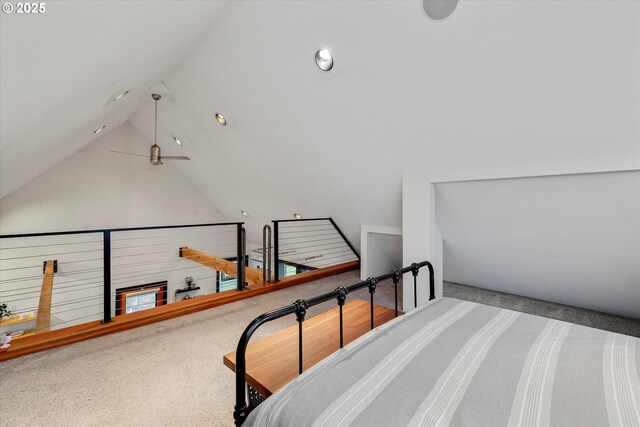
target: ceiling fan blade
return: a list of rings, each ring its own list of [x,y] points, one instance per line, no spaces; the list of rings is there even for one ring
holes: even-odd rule
[[[115,153],[128,155],[142,157],[148,158],[150,156],[148,155],[144,155],[131,153],[123,152],[119,151],[111,150],[112,153]]]
[[[159,158],[163,159],[180,160],[192,160],[188,157],[184,156],[162,156]]]

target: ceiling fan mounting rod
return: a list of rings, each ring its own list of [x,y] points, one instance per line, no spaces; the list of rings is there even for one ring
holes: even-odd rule
[[[155,123],[154,140],[154,144],[157,144],[157,129],[158,109],[158,102],[161,98],[161,95],[157,94],[152,94],[152,97],[155,101]]]
[[[155,102],[155,116],[154,139],[154,144],[150,148],[150,153],[148,157],[152,165],[157,166],[163,164],[162,159],[181,160],[190,160],[190,158],[186,156],[162,156],[160,147],[157,145],[158,115],[158,102],[161,98],[161,95],[157,94],[153,94],[151,95]],[[147,156],[117,151],[112,150],[112,152],[136,156],[147,157]]]

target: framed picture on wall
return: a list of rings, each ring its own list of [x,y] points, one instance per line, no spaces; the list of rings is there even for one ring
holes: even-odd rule
[[[161,281],[142,285],[120,288],[116,290],[116,302],[115,306],[116,310],[115,315],[128,314],[145,310],[167,304],[167,281]]]

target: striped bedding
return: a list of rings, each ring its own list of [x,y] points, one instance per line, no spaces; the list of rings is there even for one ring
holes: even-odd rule
[[[640,339],[522,313],[449,298],[442,298],[379,327],[316,365],[273,395],[252,412],[246,422],[246,426],[459,426],[640,426]]]

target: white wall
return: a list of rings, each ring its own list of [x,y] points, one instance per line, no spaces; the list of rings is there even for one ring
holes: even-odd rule
[[[435,220],[435,186],[421,174],[408,174],[403,177],[402,187],[403,239],[403,266],[424,261],[430,261],[434,269],[434,290],[436,298],[443,296],[443,239]],[[406,280],[412,275],[406,274],[403,283],[403,307],[413,307],[416,301],[420,306],[429,300],[429,277],[427,269],[423,268],[417,277],[417,298],[414,297],[414,291],[413,280]]]
[[[371,271],[370,276],[376,276],[388,273],[392,270],[398,268],[402,268],[402,240],[401,236],[376,233],[372,233],[369,237],[369,250],[370,262],[373,270]]]
[[[142,154],[148,153],[149,144],[131,125],[124,124],[41,175],[16,191],[0,199],[0,233],[4,234],[159,225],[170,225],[225,221],[224,217],[208,199],[176,170],[169,160],[163,166],[153,166],[144,158],[111,153],[110,149]],[[165,154],[173,154],[167,149]]]
[[[421,134],[420,142],[407,143],[412,137],[402,138],[394,147],[406,145],[403,173],[403,264],[428,259],[440,262],[439,228],[434,221],[436,209],[434,184],[441,182],[581,173],[639,170],[640,164],[640,3],[619,1],[565,2],[545,2],[461,1],[455,14],[446,21],[428,26],[430,38],[421,40],[431,60],[428,67],[421,68],[428,92],[421,92],[418,79],[410,79],[422,104],[413,106],[422,116],[402,123]],[[473,257],[466,260],[477,264],[483,256],[482,249],[477,247]],[[441,295],[441,278],[436,267],[436,295]],[[630,232],[628,224],[614,224],[621,233]],[[632,298],[633,288],[625,287],[622,296]],[[578,241],[581,235],[565,234],[564,239]],[[489,286],[492,276],[474,281]],[[607,252],[606,257],[616,256],[616,252]],[[410,292],[405,285],[405,301]],[[608,312],[617,310],[609,305]]]
[[[105,133],[126,122],[148,97],[146,90],[179,64],[208,30],[227,4],[223,1],[208,2],[156,1],[106,1],[95,2],[80,1],[58,2],[47,5],[46,13],[29,15],[34,19],[22,20],[23,15],[14,13],[0,14],[0,86],[0,198],[18,188],[75,152],[97,140],[100,136],[92,132],[106,123]],[[117,101],[112,99],[125,90],[129,91],[127,96]],[[153,19],[149,18],[152,9]]]
[[[177,165],[230,218],[238,218],[241,208],[249,212],[250,238],[258,242],[260,227],[273,218],[290,218],[294,211],[307,216],[332,216],[351,241],[358,247],[360,225],[401,226],[401,175],[426,172],[437,179],[446,176],[522,175],[640,167],[640,2],[620,1],[460,1],[456,12],[442,23],[425,19],[420,1],[331,2],[279,2],[245,1],[231,3],[223,19],[175,71],[163,79],[173,94],[162,110],[161,139],[169,145],[174,132],[186,138],[185,150],[194,155],[194,163]],[[332,71],[323,74],[312,60],[316,49],[329,48],[336,62]],[[152,138],[152,105],[148,105],[131,120],[140,131]],[[228,117],[228,125],[222,128],[213,118],[216,111]],[[218,183],[224,183],[225,192],[218,192]]]
[[[364,225],[361,228],[361,246],[360,279],[365,280],[369,277],[373,277],[388,273],[394,269],[401,268],[404,266],[402,256],[402,230],[398,227],[380,227]]]
[[[632,317],[640,319],[640,172],[623,172],[436,184],[436,224],[444,236],[444,280]]]
[[[148,150],[148,143],[132,126],[125,124],[72,156],[21,188],[0,200],[0,232],[4,234],[143,226],[225,222],[224,216],[167,161],[160,167],[151,166],[147,159],[110,153],[111,149],[145,154]],[[102,318],[102,234],[82,234],[82,235],[5,239],[0,240],[0,302],[8,302],[10,311],[19,312],[34,312],[37,306],[42,277],[42,261],[49,259],[58,259],[58,273],[54,276],[52,322],[55,329]],[[215,292],[215,272],[177,256],[179,247],[188,246],[223,257],[235,256],[236,240],[235,225],[216,228],[179,229],[112,233],[112,310],[116,288],[168,280],[168,301],[173,303],[176,289],[184,287],[184,277],[192,276],[201,288],[197,295]]]

